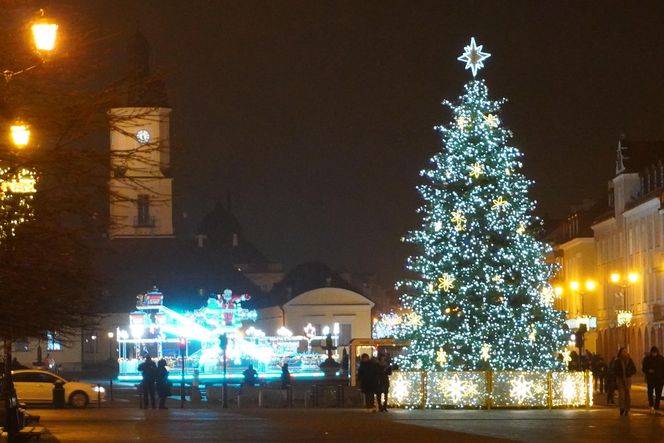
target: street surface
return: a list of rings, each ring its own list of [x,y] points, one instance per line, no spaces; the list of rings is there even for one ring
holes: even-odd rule
[[[169,410],[144,410],[137,408],[138,400],[132,387],[119,385],[115,391],[114,401],[104,402],[100,408],[93,404],[85,410],[41,408],[30,408],[31,414],[41,415],[41,423],[50,433],[41,438],[46,442],[114,443],[135,441],[146,442],[281,442],[436,442],[554,442],[559,443],[664,442],[664,416],[650,416],[646,407],[644,386],[635,384],[633,392],[635,408],[629,417],[621,418],[616,408],[603,406],[606,396],[596,396],[597,406],[590,409],[540,410],[391,410],[387,413],[369,413],[362,409],[274,408],[222,409],[218,403],[203,403],[197,406],[187,403],[181,410],[179,400],[173,397],[168,400]]]
[[[219,408],[195,409],[144,410],[133,408],[104,408],[81,410],[35,410],[52,435],[43,437],[43,441],[102,443],[139,441],[144,442],[347,442],[505,442],[509,441],[528,442],[664,442],[664,418],[636,412],[627,418],[620,418],[615,409],[600,408],[588,410],[494,410],[490,411],[438,410],[394,410],[381,414],[352,409],[254,409],[225,411]]]

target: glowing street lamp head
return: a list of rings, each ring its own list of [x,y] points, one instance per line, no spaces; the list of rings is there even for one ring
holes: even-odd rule
[[[577,291],[579,288],[579,283],[577,281],[574,281],[570,282],[570,287],[573,291]]]
[[[592,280],[587,280],[585,284],[585,286],[588,291],[592,291],[595,290],[596,286],[596,282]]]
[[[636,283],[639,279],[639,274],[635,272],[630,272],[628,275],[628,281],[631,283]]]
[[[26,147],[29,143],[30,135],[30,130],[29,125],[20,121],[16,121],[10,128],[13,144],[18,148],[22,148]]]
[[[556,286],[554,289],[556,295],[559,297],[563,294],[564,290],[563,287],[559,286]]]
[[[611,282],[615,283],[619,283],[621,279],[621,275],[618,273],[612,273],[611,275],[610,273],[610,278]]]
[[[47,53],[52,51],[55,49],[56,37],[57,37],[58,25],[47,19],[41,18],[32,25],[31,29],[36,50],[41,53]]]

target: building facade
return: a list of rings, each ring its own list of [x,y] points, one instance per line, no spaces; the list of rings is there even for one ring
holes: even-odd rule
[[[664,143],[621,142],[618,147],[615,177],[608,182],[608,196],[609,212],[597,219],[593,225],[597,262],[597,273],[602,282],[598,314],[598,349],[604,356],[614,356],[621,346],[627,346],[632,356],[638,361],[653,345],[662,348],[664,335],[662,308],[664,301],[664,289],[662,232],[664,228],[664,208],[662,204],[664,194],[664,168],[661,161],[664,157]]]

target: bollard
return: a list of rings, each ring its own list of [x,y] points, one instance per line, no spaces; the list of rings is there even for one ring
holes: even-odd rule
[[[143,407],[143,394],[142,383],[140,383],[136,385],[136,386],[138,390],[138,394],[139,408],[142,409]]]
[[[97,398],[98,408],[101,408],[101,384],[97,384]]]
[[[113,386],[113,379],[111,378],[109,383],[109,387],[110,393],[109,393],[111,402],[112,401],[114,401]]]
[[[52,392],[52,400],[54,408],[60,409],[65,407],[65,396],[64,383],[58,379],[54,384]]]

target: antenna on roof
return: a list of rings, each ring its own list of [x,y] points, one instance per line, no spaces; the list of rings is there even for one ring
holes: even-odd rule
[[[620,174],[626,170],[626,168],[623,161],[629,159],[629,157],[626,157],[623,153],[628,147],[622,145],[622,141],[626,138],[624,133],[620,135],[616,152],[616,175]]]

